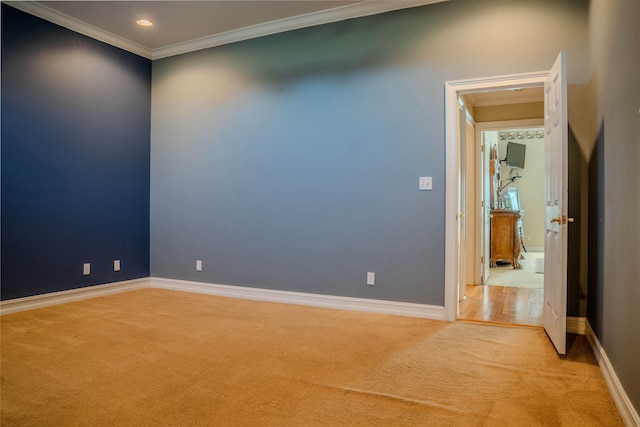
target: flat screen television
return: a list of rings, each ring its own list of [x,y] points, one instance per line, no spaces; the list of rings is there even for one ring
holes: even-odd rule
[[[508,142],[507,146],[506,159],[506,166],[514,168],[524,169],[525,165],[525,159],[526,145],[513,142]]]

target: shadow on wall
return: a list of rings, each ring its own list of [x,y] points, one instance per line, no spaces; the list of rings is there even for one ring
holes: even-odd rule
[[[582,208],[584,179],[588,166],[573,130],[569,125],[568,140],[568,168],[569,176],[568,189],[569,193],[568,204],[568,216],[574,218],[575,223],[568,223],[567,281],[567,316],[583,316],[587,315],[580,308],[580,302],[586,298],[581,281],[581,268],[584,251],[587,251],[587,246],[583,244],[582,227],[583,221],[587,218]]]
[[[314,76],[347,78],[352,75],[360,74],[364,70],[373,69],[403,57],[404,52],[423,39],[426,28],[433,31],[440,27],[434,22],[426,27],[424,20],[428,14],[416,11],[412,14],[402,10],[388,13],[408,15],[403,19],[389,19],[387,14],[367,17],[367,19],[352,19],[333,23],[328,25],[305,28],[245,41],[228,46],[221,46],[214,51],[216,56],[224,57],[245,75],[253,80],[258,79],[269,83],[289,86],[301,79],[308,79]],[[210,50],[204,50],[200,54],[206,57],[212,54]]]
[[[588,163],[589,200],[588,205],[588,293],[587,316],[590,325],[597,336],[601,336],[602,322],[603,271],[604,195],[604,145],[605,125],[601,122],[595,145]]]

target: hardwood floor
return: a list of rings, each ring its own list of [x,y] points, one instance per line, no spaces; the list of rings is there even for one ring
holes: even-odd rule
[[[522,288],[482,285],[467,285],[466,292],[466,299],[459,305],[459,319],[500,323],[517,324],[539,326],[543,326],[542,310],[543,304],[543,289]]]

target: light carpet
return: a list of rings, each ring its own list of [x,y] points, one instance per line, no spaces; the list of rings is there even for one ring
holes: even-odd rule
[[[522,252],[523,259],[518,260],[522,266],[522,269],[515,269],[509,264],[498,264],[498,266],[489,270],[489,278],[486,284],[494,286],[503,286],[529,288],[544,288],[544,274],[537,272],[536,264],[541,262],[536,260],[544,260],[544,252]]]
[[[604,380],[584,337],[577,336],[565,358],[558,357],[542,329],[440,321],[225,298],[156,289],[145,289],[3,316],[1,328],[1,426],[388,426],[616,426],[623,425]]]

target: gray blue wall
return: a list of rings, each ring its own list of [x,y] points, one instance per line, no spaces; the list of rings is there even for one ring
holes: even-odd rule
[[[150,141],[150,61],[16,10],[2,4],[2,141],[1,294],[3,300],[149,276],[149,163]],[[92,271],[88,277],[83,275],[83,263],[91,263]],[[121,271],[113,272],[114,259],[121,259]]]
[[[594,0],[591,5],[590,18],[590,77],[594,148],[591,160],[591,177],[593,199],[590,238],[591,263],[588,314],[589,322],[599,339],[620,381],[636,410],[640,410],[640,371],[637,364],[640,358],[640,201],[640,82],[638,71],[640,67],[640,51],[637,46],[640,39],[640,2],[626,0]]]
[[[571,84],[584,86],[587,48],[587,3],[583,1],[535,1],[492,0],[483,2],[460,0],[295,31],[154,61],[153,74],[151,189],[151,272],[154,276],[242,286],[444,305],[444,82],[450,80],[549,69],[561,49],[568,51]],[[432,192],[418,192],[418,176],[433,176]],[[366,271],[376,272],[376,286],[366,286]],[[195,259],[203,260],[203,272],[195,271]]]

